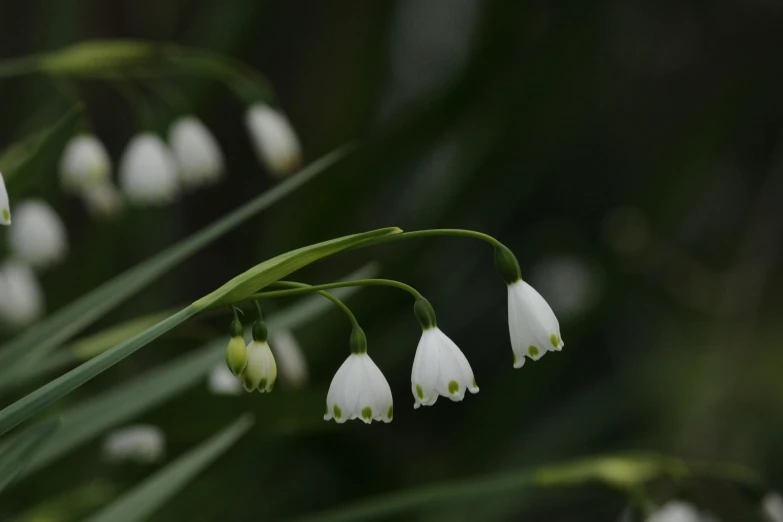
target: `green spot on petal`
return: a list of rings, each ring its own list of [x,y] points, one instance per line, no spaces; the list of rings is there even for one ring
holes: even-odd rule
[[[387,417],[388,419],[392,419],[393,417],[393,405],[390,405],[390,406],[387,413]]]
[[[7,223],[10,222],[10,213],[8,209],[3,209],[2,213],[4,221]]]
[[[423,401],[424,397],[423,391],[420,385],[417,384],[416,387],[416,391],[419,399]]]
[[[556,348],[560,345],[560,340],[557,334],[553,333],[550,336],[550,341],[552,345]]]
[[[336,419],[340,419],[342,417],[342,413],[341,410],[337,404],[335,404],[333,410],[334,408],[334,416]]]
[[[517,362],[517,357],[515,352],[512,352],[513,360],[513,364],[516,364]]]
[[[363,418],[366,419],[371,419],[372,415],[372,409],[368,406],[364,408],[363,408],[361,412]]]
[[[265,390],[267,385],[267,380],[268,379],[264,378],[260,381],[259,388],[261,390]]]
[[[455,380],[451,380],[448,384],[448,391],[453,394],[454,394],[458,393],[459,389],[459,385],[458,384]]]
[[[532,356],[530,357],[535,357],[539,355],[539,349],[536,347],[531,345],[528,349],[528,353]]]
[[[478,387],[476,381],[475,376],[473,379],[473,387],[476,388]]]

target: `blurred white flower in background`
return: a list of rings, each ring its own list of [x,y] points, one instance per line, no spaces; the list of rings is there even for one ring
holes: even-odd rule
[[[766,522],[783,522],[783,497],[777,493],[767,493],[762,500],[762,512]]]
[[[40,317],[44,310],[44,296],[37,279],[29,266],[17,260],[7,260],[0,267],[0,321],[13,327],[20,327],[28,325]]]
[[[186,116],[177,120],[169,129],[169,143],[176,159],[179,169],[181,183],[185,187],[195,187],[216,182],[222,176],[224,169],[224,158],[218,143],[213,135],[200,120],[192,116]]]
[[[61,184],[65,190],[78,193],[95,185],[106,183],[110,180],[112,168],[110,157],[103,144],[93,134],[81,134],[71,139],[65,148],[60,163],[60,170]]]
[[[179,182],[176,161],[168,146],[157,136],[151,133],[142,133],[133,138],[123,153],[119,166],[119,185],[131,203],[142,205],[163,205],[171,202],[177,197],[179,190]]]
[[[586,312],[597,304],[602,292],[603,282],[600,274],[591,264],[576,256],[562,256],[543,260],[532,267],[529,273],[529,279],[545,298],[553,310],[558,316],[564,319],[576,318]]]
[[[11,217],[9,199],[4,179],[1,171],[0,173],[0,223],[7,226],[11,224]]]
[[[281,329],[271,333],[269,339],[269,344],[274,354],[277,364],[280,379],[284,386],[293,389],[299,389],[306,385],[309,379],[309,372],[306,358],[300,345],[290,330],[286,329]]]
[[[10,250],[15,257],[35,268],[44,268],[60,261],[65,257],[68,251],[67,233],[64,225],[58,214],[45,202],[36,198],[19,203],[16,207],[14,217],[14,224],[10,228],[8,237]]]
[[[707,514],[700,513],[696,507],[688,503],[678,500],[673,500],[668,502],[647,518],[645,522],[717,522],[716,519]]]
[[[89,212],[93,217],[100,218],[108,218],[116,215],[122,210],[124,203],[122,196],[117,188],[110,180],[90,187],[85,189],[81,192],[81,196]]]
[[[246,123],[254,148],[259,159],[274,177],[283,177],[297,169],[301,163],[302,159],[301,145],[295,132],[286,116],[265,104],[257,103],[248,109],[246,115]]]
[[[151,464],[161,459],[165,452],[165,437],[162,429],[152,425],[139,424],[125,427],[117,430],[109,434],[104,441],[103,448],[103,457],[109,462],[116,463],[128,461],[144,464]]]
[[[213,368],[208,377],[207,382],[208,391],[216,395],[239,395],[242,391],[242,385],[240,379],[234,375],[225,363],[221,362]]]

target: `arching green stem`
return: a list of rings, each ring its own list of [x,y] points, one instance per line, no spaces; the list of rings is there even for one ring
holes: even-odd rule
[[[268,298],[302,294],[315,292],[330,300],[345,313],[354,327],[359,328],[358,322],[349,308],[338,298],[332,294],[323,290],[318,287],[314,287],[303,283],[284,281],[277,281],[275,285],[291,288],[292,290],[277,292],[258,293],[249,298],[253,299]],[[282,295],[271,295],[280,293]]]
[[[289,290],[275,290],[254,294],[250,298],[262,298],[285,297],[332,289],[359,286],[385,286],[397,288],[405,291],[412,295],[415,299],[420,299],[424,297],[414,288],[408,285],[398,281],[385,279],[362,279],[364,280],[346,281],[313,286],[285,281],[279,281],[270,285],[293,288]]]
[[[462,229],[430,229],[428,230],[422,230],[405,232],[391,236],[371,239],[364,242],[351,248],[354,249],[394,241],[421,237],[444,236],[451,236],[468,237],[483,240],[495,247],[502,248],[508,248],[490,235],[475,231]]]

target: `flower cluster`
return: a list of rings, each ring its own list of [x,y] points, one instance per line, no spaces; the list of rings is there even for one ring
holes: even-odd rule
[[[479,389],[472,367],[459,347],[438,327],[435,312],[429,301],[412,288],[401,283],[387,280],[365,280],[352,283],[389,284],[407,289],[415,296],[414,313],[423,331],[415,353],[411,374],[411,389],[415,408],[434,405],[440,396],[456,402],[462,401],[467,392],[478,393]],[[367,338],[348,310],[353,327],[350,339],[350,354],[334,375],[327,394],[324,419],[343,423],[348,420],[359,419],[369,424],[374,420],[389,423],[393,418],[393,400],[390,387],[382,372],[367,353]],[[546,301],[528,284],[521,280],[517,260],[507,248],[498,245],[495,256],[496,266],[507,284],[509,329],[515,368],[521,368],[527,356],[535,361],[548,351],[560,351],[564,347],[558,321]],[[226,350],[226,364],[233,374],[241,379],[247,390],[271,391],[277,372],[275,358],[266,341],[266,330],[259,318],[253,328],[253,341],[246,345],[243,336],[243,327],[236,312],[231,327],[231,337]],[[308,287],[310,291],[318,291],[336,300],[318,288],[298,283],[282,282],[300,288],[291,292],[301,293],[302,287]],[[348,282],[324,287],[351,286]],[[283,291],[258,296],[287,294]]]

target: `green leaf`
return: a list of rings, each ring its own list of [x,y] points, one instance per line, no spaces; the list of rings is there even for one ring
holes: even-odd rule
[[[346,236],[304,247],[283,254],[259,264],[231,280],[213,292],[195,302],[191,306],[198,310],[202,310],[211,307],[229,304],[245,299],[262,288],[301,268],[318,260],[370,240],[380,237],[400,233],[400,228],[391,227],[364,233]]]
[[[185,355],[120,384],[96,397],[85,400],[61,413],[62,424],[56,437],[38,453],[24,472],[23,477],[31,474],[107,430],[120,425],[139,415],[154,408],[180,393],[202,381],[208,372],[225,357],[226,339],[220,338],[207,344],[192,353]],[[312,296],[293,306],[270,315],[267,320],[270,332],[280,329],[294,329],[313,319],[332,307],[331,303],[319,296]],[[374,265],[368,265],[347,276],[347,280],[374,276],[377,270]],[[359,287],[336,290],[335,293],[343,299],[359,291]]]
[[[33,364],[52,350],[149,285],[174,267],[250,218],[267,208],[343,158],[349,153],[350,148],[343,147],[324,156],[270,190],[262,194],[200,231],[98,287],[61,309],[0,348],[0,390],[12,380],[8,377],[19,371],[20,364]]]
[[[599,482],[611,487],[625,489],[638,486],[662,474],[681,472],[681,464],[667,457],[640,454],[634,455],[598,457],[528,470],[521,470],[456,481],[426,485],[381,496],[373,497],[316,514],[295,519],[296,522],[354,522],[364,520],[374,520],[437,505],[468,503],[472,505],[479,499],[512,494],[517,495],[533,488],[574,486],[590,482]]]
[[[58,427],[60,421],[50,420],[34,426],[17,437],[12,443],[7,445],[0,456],[0,493],[4,490],[25,468],[34,456],[49,439]]]
[[[90,40],[66,47],[60,50],[41,55],[37,61],[37,68],[45,73],[54,75],[107,78],[120,77],[128,77],[128,71],[133,71],[134,67],[151,65],[150,61],[160,54],[159,47],[148,42],[129,40]]]
[[[252,416],[245,415],[202,444],[182,456],[123,495],[107,507],[88,519],[87,522],[132,522],[145,520],[188,484],[193,479],[235,443],[253,424]]]

